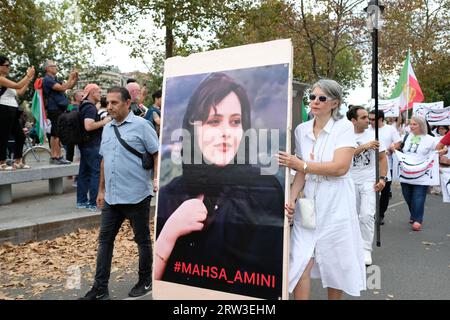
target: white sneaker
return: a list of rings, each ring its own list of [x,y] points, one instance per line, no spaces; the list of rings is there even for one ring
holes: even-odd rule
[[[364,250],[364,257],[365,265],[367,266],[372,265],[372,262],[371,251],[367,250]]]

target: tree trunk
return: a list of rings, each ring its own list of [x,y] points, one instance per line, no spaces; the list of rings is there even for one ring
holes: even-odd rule
[[[166,29],[165,46],[165,55],[166,59],[172,57],[173,55],[173,42],[174,44],[173,30],[171,27],[166,25]]]

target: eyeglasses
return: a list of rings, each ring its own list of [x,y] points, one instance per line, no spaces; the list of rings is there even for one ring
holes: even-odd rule
[[[324,102],[326,102],[328,98],[327,96],[316,96],[315,94],[310,94],[309,96],[309,100],[311,101],[315,101],[317,97],[319,98],[319,101]]]
[[[375,121],[375,118],[369,118],[369,121]]]

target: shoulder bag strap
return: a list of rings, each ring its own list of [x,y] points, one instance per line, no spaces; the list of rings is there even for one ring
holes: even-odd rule
[[[112,125],[114,129],[115,134],[122,146],[130,152],[135,155],[141,159],[143,158],[143,155],[139,152],[130,146],[122,139],[118,130],[117,126],[113,125]]]

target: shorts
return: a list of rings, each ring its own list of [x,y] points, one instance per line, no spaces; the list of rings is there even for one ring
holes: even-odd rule
[[[63,112],[60,110],[47,110],[47,117],[50,121],[51,123],[51,127],[50,136],[55,137],[59,137],[58,128],[58,120],[60,116]]]

